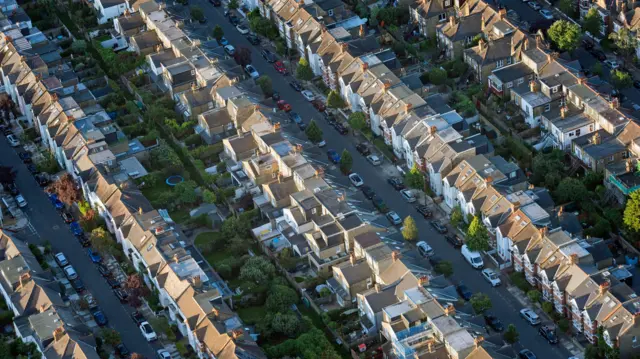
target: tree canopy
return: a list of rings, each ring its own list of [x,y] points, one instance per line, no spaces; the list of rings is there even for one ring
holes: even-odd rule
[[[329,94],[327,98],[327,106],[330,108],[337,109],[345,107],[346,104],[338,92],[334,90],[332,90]]]
[[[490,299],[486,294],[482,293],[476,293],[471,296],[470,302],[473,308],[476,313],[482,313],[492,308],[492,304]]]
[[[413,241],[417,239],[418,237],[418,229],[414,220],[411,216],[407,216],[404,220],[403,222],[403,226],[401,230],[402,232],[403,238],[408,241]]]
[[[601,29],[603,24],[602,18],[598,12],[595,7],[592,7],[585,16],[583,20],[583,31],[588,32],[593,36],[599,37],[601,33]]]
[[[204,13],[202,9],[200,7],[196,6],[192,6],[190,11],[191,15],[195,20],[199,21],[204,20]]]
[[[57,194],[59,200],[68,205],[72,205],[80,200],[81,200],[81,195],[76,187],[76,183],[70,174],[66,173],[51,185],[51,189]]]
[[[311,120],[311,121],[305,130],[305,133],[310,141],[314,143],[318,143],[322,141],[323,133],[319,126],[318,125],[315,120]]]
[[[197,184],[194,180],[188,180],[177,184],[174,188],[173,191],[175,195],[175,200],[181,205],[187,205],[196,203],[198,200],[198,196],[196,192]]]
[[[420,190],[424,190],[425,178],[423,174],[415,163],[412,168],[405,176],[405,182],[409,188],[417,189]]]
[[[451,262],[447,261],[441,261],[435,265],[434,269],[436,273],[441,274],[448,278],[449,277],[453,274],[453,266]]]
[[[629,73],[618,69],[616,69],[611,72],[611,80],[614,86],[618,89],[623,89],[631,87],[633,84],[633,79]]]
[[[637,191],[632,192],[627,200],[623,216],[623,221],[626,226],[630,229],[636,232],[640,232],[640,190],[635,190]]]
[[[365,114],[362,112],[357,111],[359,112],[354,112],[349,115],[348,120],[349,124],[353,130],[362,130],[366,128],[367,127]]]
[[[581,30],[579,26],[567,20],[558,20],[548,29],[548,35],[557,48],[564,51],[572,51],[577,48],[581,37]]]
[[[213,29],[212,31],[212,35],[216,40],[220,40],[224,35],[224,31],[220,25],[216,25]]]
[[[343,173],[349,173],[351,170],[353,162],[352,156],[351,156],[350,152],[345,149],[344,149],[341,155],[340,162],[340,168]]]
[[[228,8],[234,10],[232,9],[237,9],[239,8],[239,4],[238,0],[230,0],[227,6]]]
[[[511,324],[510,323],[507,327],[503,336],[503,339],[509,344],[513,344],[519,341],[519,334],[515,325]]]
[[[254,256],[249,259],[242,267],[240,271],[240,279],[247,280],[259,283],[266,283],[275,273],[275,268],[271,262],[267,258],[263,256]]]
[[[313,72],[308,62],[303,56],[299,61],[298,65],[296,69],[296,77],[301,80],[306,81],[310,81],[313,77]]]
[[[249,48],[242,46],[238,46],[235,50],[233,57],[238,64],[243,67],[251,63],[251,51]]]
[[[271,78],[265,75],[259,77],[256,81],[256,82],[260,87],[262,91],[265,95],[267,97],[271,97],[273,94],[273,88]]]
[[[488,231],[482,222],[481,218],[479,216],[475,216],[471,222],[469,226],[465,243],[471,251],[485,251],[490,248],[489,243],[489,236]]]
[[[271,312],[285,312],[289,311],[292,305],[298,303],[298,296],[295,290],[285,285],[273,285],[270,289],[267,299],[265,303],[267,310]]]
[[[464,216],[462,212],[461,208],[459,205],[454,207],[451,213],[450,218],[450,223],[452,226],[457,228],[464,220]]]
[[[625,58],[628,57],[634,53],[637,45],[637,40],[634,34],[626,28],[624,27],[617,32],[610,32],[609,38],[614,41],[615,46],[617,47],[620,52]]]
[[[588,191],[584,184],[578,179],[569,177],[565,177],[559,184],[557,188],[555,193],[559,203],[565,203],[571,201],[581,202],[588,198]]]
[[[445,70],[438,68],[434,68],[428,72],[428,80],[433,84],[438,86],[443,84],[446,83],[447,77],[447,73]]]

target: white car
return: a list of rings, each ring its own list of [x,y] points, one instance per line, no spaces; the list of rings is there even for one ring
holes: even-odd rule
[[[317,143],[317,146],[321,148],[326,146],[326,142],[325,140],[321,140],[321,141]]]
[[[419,241],[416,245],[420,254],[424,257],[429,257],[435,254],[434,250],[433,249],[428,243],[424,241]]]
[[[18,194],[15,198],[15,199],[17,203],[20,208],[23,208],[27,206],[27,202],[21,194]]]
[[[236,28],[241,34],[245,35],[249,33],[249,27],[248,29],[245,25],[239,24],[241,25],[237,25]]]
[[[364,183],[361,177],[356,173],[353,173],[348,176],[348,177],[352,184],[357,187],[364,185]]]
[[[614,60],[606,60],[605,59],[604,64],[612,70],[619,68],[619,64]]]
[[[407,202],[412,203],[416,201],[416,199],[414,195],[412,194],[411,190],[407,189],[404,189],[400,191],[400,192],[402,196]]]
[[[157,351],[157,358],[160,359],[171,359],[171,355],[168,350],[163,349],[161,349]]]
[[[541,9],[541,7],[536,1],[532,1],[527,4],[532,8],[532,9],[537,10]]]
[[[158,339],[157,335],[151,326],[147,321],[145,321],[141,323],[139,327],[143,335],[148,342],[150,342],[154,341]]]
[[[551,20],[555,19],[554,18],[553,13],[550,11],[546,9],[543,9],[538,12],[546,19]]]
[[[20,145],[20,141],[12,134],[10,134],[6,136],[7,140],[11,146],[12,147],[17,147]]]
[[[235,48],[231,45],[225,45],[224,47],[224,51],[230,55],[234,55],[235,53]]]
[[[496,272],[492,269],[487,268],[482,270],[482,276],[494,287],[498,286],[502,283],[499,277]]]
[[[531,309],[529,308],[525,308],[521,310],[520,311],[520,316],[523,318],[533,326],[534,326],[541,323],[539,316]]]
[[[55,260],[58,264],[60,267],[64,267],[68,265],[69,265],[69,263],[64,254],[60,252],[60,253],[55,254]]]
[[[402,220],[400,216],[394,211],[391,211],[386,214],[387,219],[394,225],[398,225],[402,224]]]
[[[65,275],[69,280],[73,280],[78,278],[77,272],[75,270],[71,265],[69,265],[63,268]]]
[[[301,93],[305,99],[309,101],[313,101],[315,98],[314,94],[311,91],[307,90],[302,90]]]
[[[381,160],[380,159],[377,155],[371,154],[366,157],[369,162],[373,165],[376,166],[381,164]]]
[[[260,76],[257,70],[251,65],[246,65],[245,67],[245,71],[249,74],[252,79],[256,79]]]

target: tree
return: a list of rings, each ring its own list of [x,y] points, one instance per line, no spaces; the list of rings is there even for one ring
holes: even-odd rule
[[[601,63],[599,62],[592,66],[591,71],[593,75],[601,76],[603,73],[603,68]]]
[[[287,286],[283,285],[273,285],[270,289],[267,299],[265,303],[266,307],[269,312],[288,312],[293,304],[295,304],[298,302],[298,298],[297,294],[295,290]]]
[[[228,8],[234,10],[239,8],[239,5],[238,0],[230,0],[228,4]]]
[[[435,68],[431,70],[430,69],[429,73],[428,78],[431,83],[437,86],[445,84],[447,79],[447,71],[439,68]]]
[[[222,225],[222,232],[225,237],[229,239],[235,236],[247,236],[251,228],[251,224],[249,220],[245,217],[241,216],[235,217],[233,216],[226,218]]]
[[[461,224],[462,224],[464,220],[464,216],[462,212],[461,207],[458,205],[453,208],[453,209],[450,216],[450,224],[455,228],[459,227],[457,226]]]
[[[306,81],[310,81],[313,77],[313,72],[308,61],[303,57],[299,59],[299,61],[298,65],[296,69],[296,77],[301,80]]]
[[[453,266],[451,262],[447,261],[442,261],[438,263],[437,263],[434,269],[436,273],[441,274],[448,278],[449,277],[453,274]]]
[[[345,149],[342,153],[341,155],[340,162],[340,167],[341,171],[345,174],[350,172],[352,167],[353,161],[352,157],[350,153],[350,152]]]
[[[476,293],[471,296],[470,302],[475,312],[479,314],[491,309],[492,305],[490,298],[485,294],[483,293]]]
[[[474,251],[485,251],[490,248],[489,243],[489,235],[487,230],[479,216],[475,216],[471,222],[468,229],[466,240],[465,242],[469,250]]]
[[[556,195],[559,203],[565,203],[571,201],[581,202],[588,198],[588,192],[584,184],[580,180],[573,178],[569,177],[565,177],[558,186],[556,190]]]
[[[0,184],[5,185],[14,183],[17,173],[12,167],[8,166],[0,166]]]
[[[202,193],[203,201],[207,203],[215,203],[217,202],[217,198],[214,192],[208,189],[204,189]]]
[[[266,315],[270,321],[271,328],[274,332],[283,334],[289,337],[296,337],[299,332],[302,323],[301,322],[297,315],[291,312],[283,313],[278,312],[278,313]]]
[[[260,87],[262,91],[265,95],[267,97],[271,97],[273,94],[273,88],[271,79],[267,76],[264,75],[259,77],[256,81],[256,82]]]
[[[128,276],[126,282],[125,280],[124,287],[129,290],[129,295],[128,300],[131,305],[135,307],[139,307],[142,303],[140,299],[144,297],[148,297],[150,295],[150,291],[139,274],[135,273]]]
[[[115,346],[121,343],[121,340],[120,333],[110,328],[103,328],[101,331],[101,335],[104,343],[109,344],[107,345]]]
[[[66,204],[70,206],[75,203],[81,199],[81,195],[76,187],[76,183],[70,174],[66,173],[50,186],[53,192],[57,194],[59,200]]]
[[[114,248],[114,243],[107,231],[102,227],[97,227],[91,231],[90,236],[90,240],[93,248],[99,252],[110,254],[114,255],[117,251],[115,247]]]
[[[196,192],[197,185],[195,181],[190,180],[188,181],[184,181],[178,184],[174,187],[175,199],[180,205],[185,204],[189,205],[198,202],[198,196]]]
[[[623,89],[631,87],[633,83],[633,79],[629,73],[616,69],[611,72],[611,80],[614,86],[618,89]]]
[[[238,46],[240,47],[237,47],[235,52],[233,56],[235,60],[240,66],[244,67],[249,64],[251,63],[251,51],[249,48],[242,46]]]
[[[559,4],[559,8],[562,12],[570,17],[573,17],[575,13],[576,8],[575,10],[574,2],[571,0],[560,0]]]
[[[640,190],[635,190],[637,191],[632,192],[627,200],[623,216],[623,223],[630,229],[636,232],[640,232]]]
[[[224,35],[224,31],[220,25],[216,25],[213,30],[212,32],[212,36],[217,40],[220,40]]]
[[[417,189],[420,190],[424,190],[425,182],[425,177],[415,163],[412,168],[405,176],[405,182],[409,188]]]
[[[628,58],[631,55],[635,53],[635,49],[637,44],[636,38],[634,34],[626,28],[624,27],[617,32],[612,32],[609,36],[610,39],[613,40],[615,45],[623,56],[624,58]]]
[[[316,327],[312,327],[312,329],[306,332],[295,339],[290,339],[277,345],[272,346],[267,349],[268,355],[270,357],[276,357],[278,358],[290,356],[298,356],[306,358],[338,359],[342,357],[336,353],[332,345],[322,331]]]
[[[240,271],[240,277],[242,280],[246,280],[259,283],[266,283],[275,273],[275,268],[271,262],[267,258],[263,256],[254,256],[249,259],[242,267]]]
[[[588,32],[593,36],[598,37],[601,35],[601,31],[603,23],[602,17],[599,14],[595,7],[590,9],[583,19],[583,31]]]
[[[76,40],[72,42],[71,48],[74,53],[80,54],[84,54],[86,50],[87,46],[87,44],[85,40]]]
[[[198,21],[201,21],[205,19],[203,10],[199,7],[195,6],[193,6],[190,11],[192,18],[193,18]]]
[[[310,141],[314,143],[318,143],[322,141],[323,133],[319,126],[318,125],[315,120],[311,120],[310,124],[309,124],[305,130],[305,133]]]
[[[327,106],[330,108],[337,109],[342,108],[346,105],[344,101],[337,91],[333,90],[329,93],[329,94],[327,98]]]
[[[414,220],[411,216],[407,216],[404,220],[403,222],[403,226],[401,230],[402,232],[403,238],[408,241],[413,241],[417,239],[418,237],[418,229]]]
[[[364,113],[357,111],[359,112],[354,112],[349,115],[348,120],[349,124],[353,130],[357,130],[361,131],[367,127],[366,118]]]
[[[509,344],[513,344],[519,341],[519,334],[515,325],[511,324],[510,323],[507,327],[503,336],[504,340]]]
[[[539,290],[534,289],[527,292],[527,297],[534,303],[535,303],[539,302],[542,296]]]
[[[572,51],[577,48],[581,37],[581,31],[579,26],[571,22],[564,20],[558,20],[548,29],[548,35],[557,48],[564,51]]]

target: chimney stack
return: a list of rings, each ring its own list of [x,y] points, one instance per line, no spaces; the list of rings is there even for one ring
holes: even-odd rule
[[[437,131],[437,127],[435,126],[431,126],[429,130],[430,135],[435,135],[435,134]]]
[[[605,294],[608,290],[610,286],[610,282],[608,281],[606,281],[601,284],[600,283],[599,290],[599,294],[601,295]]]
[[[211,313],[213,314],[214,318],[217,318],[219,316],[219,312],[217,308],[215,307],[213,307]]]
[[[369,65],[368,64],[367,62],[363,62],[361,66],[363,71],[366,71],[367,70]]]
[[[418,280],[420,286],[427,286],[429,283],[429,277],[427,275],[423,275],[419,277]]]
[[[55,342],[59,341],[65,334],[64,328],[62,326],[57,328],[53,331],[53,337]]]
[[[592,139],[592,144],[596,145],[600,145],[601,143],[601,135],[599,131],[597,131],[593,134]]]
[[[452,305],[454,304],[448,304],[444,309],[445,311],[445,315],[449,316],[453,316],[454,315],[456,311],[454,306]]]
[[[478,44],[480,51],[483,51],[485,49],[486,45],[485,39],[481,38],[478,43]]]
[[[21,274],[19,278],[20,286],[23,287],[29,282],[31,278],[31,274],[28,272]]]
[[[566,116],[567,112],[567,108],[566,106],[562,106],[560,109],[560,114],[562,119],[564,119]]]
[[[39,313],[44,313],[42,312],[46,311],[47,308],[46,308],[45,304],[41,304],[39,307]]]
[[[202,287],[202,283],[200,275],[196,275],[192,278],[193,280],[193,286],[196,288],[200,288]]]
[[[385,92],[391,87],[391,83],[387,81],[387,82],[384,83],[384,92]]]
[[[362,38],[366,37],[365,36],[364,25],[361,24],[359,30],[359,36]]]
[[[398,260],[400,257],[400,252],[396,251],[393,251],[392,254],[392,258],[394,262]]]
[[[449,16],[449,24],[451,27],[455,26],[456,20],[455,21],[455,16]]]
[[[280,130],[281,126],[280,122],[276,122],[273,127],[273,132],[276,132]]]
[[[579,260],[579,256],[576,254],[574,253],[570,255],[570,263],[573,264],[578,264]]]
[[[377,293],[381,292],[382,288],[381,289],[381,284],[379,283],[375,283],[375,290]]]
[[[502,7],[503,8],[500,8],[498,12],[499,16],[500,19],[503,20],[506,18],[507,13],[506,8]]]
[[[412,107],[412,103],[406,103],[405,108],[405,112],[409,113],[407,112],[411,111]]]
[[[350,262],[351,266],[355,266],[356,264],[356,257],[354,252],[351,252],[350,257]]]
[[[557,216],[560,217],[563,213],[564,209],[563,206],[560,206],[559,210],[558,211]]]
[[[237,340],[242,337],[244,332],[243,331],[242,329],[237,329],[232,331],[232,338],[235,340]]]
[[[610,107],[613,109],[617,109],[619,106],[619,99],[616,97],[615,97],[611,100]]]
[[[348,43],[344,42],[346,43],[342,43],[341,46],[341,52],[343,53],[347,51],[348,47]]]
[[[548,232],[548,228],[546,226],[541,228],[540,227],[539,232],[542,237],[546,236],[547,232]]]
[[[632,173],[633,171],[632,161],[629,159],[628,159],[625,164],[626,164],[626,172],[628,173]]]
[[[173,257],[174,264],[175,262],[176,264],[179,263],[180,259],[178,255],[179,254],[174,254]]]
[[[481,336],[477,336],[474,340],[474,343],[476,348],[484,341],[484,337],[480,335]]]
[[[532,80],[529,82],[530,92],[536,92],[537,90],[537,84],[535,80]]]
[[[491,176],[489,176],[485,179],[485,183],[489,184],[492,183],[493,179]]]
[[[484,14],[482,14],[481,19],[481,33],[484,33],[485,31],[485,18]]]

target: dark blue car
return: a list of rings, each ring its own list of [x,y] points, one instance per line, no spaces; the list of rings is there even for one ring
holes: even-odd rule
[[[95,321],[98,325],[102,327],[107,325],[108,321],[106,317],[103,312],[99,310],[95,310],[92,314]]]
[[[71,230],[75,236],[80,236],[84,234],[84,232],[78,222],[74,221],[72,223],[71,221],[70,228]]]
[[[93,263],[99,263],[103,260],[102,259],[99,253],[91,248],[88,248],[87,251],[88,254]]]
[[[471,298],[473,294],[464,284],[459,284],[456,288],[456,289],[458,293],[464,300],[469,301]]]
[[[334,162],[332,163],[337,164],[339,163],[341,158],[337,151],[331,149],[327,151],[327,154],[329,161]]]

